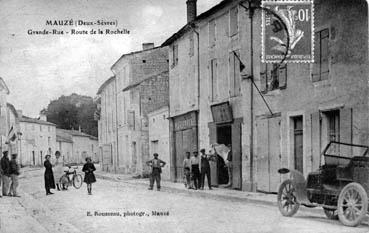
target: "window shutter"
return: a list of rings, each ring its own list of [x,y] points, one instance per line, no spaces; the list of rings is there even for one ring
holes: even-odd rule
[[[314,60],[312,72],[312,82],[320,81],[320,61],[321,57],[320,48],[320,32],[316,32],[315,34],[314,49]]]
[[[347,143],[352,143],[352,108],[344,108],[340,110],[340,142]],[[352,153],[352,147],[344,146],[343,145],[340,149],[341,154],[342,152],[342,156],[348,155]]]
[[[327,29],[321,31],[321,42],[320,47],[321,47],[320,51],[321,61],[321,80],[323,80],[328,79],[329,67],[328,59],[329,55],[329,30]]]
[[[316,112],[312,114],[311,115],[311,124],[312,144],[312,169],[315,170],[319,168],[320,158],[320,152],[321,154],[320,147],[320,139],[321,141],[320,134],[320,112]]]
[[[235,85],[234,81],[234,77],[235,73],[234,70],[235,60],[233,52],[230,52],[229,55],[229,84],[230,96],[235,96],[234,85]]]
[[[235,54],[233,54],[234,64],[234,88],[235,96],[237,96],[239,95],[241,91],[240,78],[240,62],[236,56]],[[239,52],[240,51],[235,51],[238,57],[240,57]]]
[[[279,70],[278,79],[279,77],[279,88],[282,89],[286,88],[287,84],[287,65],[285,65],[279,68]]]

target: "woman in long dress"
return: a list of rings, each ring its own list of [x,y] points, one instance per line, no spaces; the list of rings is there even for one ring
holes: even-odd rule
[[[44,178],[45,182],[46,195],[54,194],[49,190],[51,189],[55,189],[55,184],[53,172],[52,167],[52,165],[50,161],[51,155],[46,155],[45,158],[44,166],[45,168]]]
[[[59,191],[63,188],[60,179],[63,175],[64,174],[63,165],[63,161],[61,157],[61,155],[59,151],[56,151],[55,154],[56,158],[55,165],[54,171],[55,170],[54,174],[56,186],[57,186],[57,190]]]
[[[83,167],[82,171],[85,172],[84,182],[87,184],[87,190],[89,195],[93,194],[92,193],[92,183],[96,182],[96,178],[93,172],[96,170],[96,169],[92,161],[91,157],[86,157],[86,162]]]

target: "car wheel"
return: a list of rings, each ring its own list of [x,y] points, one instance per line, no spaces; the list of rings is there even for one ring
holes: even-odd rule
[[[367,194],[364,188],[360,184],[356,183],[348,183],[342,190],[339,196],[338,201],[338,215],[339,219],[344,225],[349,226],[356,226],[360,224],[366,215],[368,208],[368,199]]]
[[[279,188],[277,197],[278,205],[280,211],[283,216],[287,216],[289,217],[294,215],[298,210],[300,205],[297,201],[296,194],[295,186],[291,180],[285,180],[280,186]]]
[[[337,209],[333,209],[323,208],[324,210],[324,212],[328,219],[337,220],[338,220],[338,214]]]

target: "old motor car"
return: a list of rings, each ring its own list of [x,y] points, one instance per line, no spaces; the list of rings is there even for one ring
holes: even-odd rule
[[[367,213],[368,209],[369,177],[369,157],[367,156],[368,150],[367,146],[336,142],[330,142],[324,149],[322,154],[319,168],[317,171],[309,173],[307,179],[298,171],[286,168],[279,169],[278,173],[285,174],[289,174],[290,178],[284,181],[279,187],[277,199],[280,212],[285,216],[293,216],[298,210],[300,205],[311,207],[323,207],[326,216],[331,219],[339,219],[345,226],[356,226],[360,224]]]

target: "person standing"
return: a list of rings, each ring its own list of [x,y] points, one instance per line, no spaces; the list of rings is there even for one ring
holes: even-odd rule
[[[10,194],[15,197],[20,197],[17,192],[18,185],[19,185],[18,179],[19,173],[20,175],[19,166],[17,162],[17,154],[12,154],[12,158],[10,162],[10,173],[11,179]]]
[[[96,182],[96,178],[93,172],[96,170],[96,169],[92,161],[91,157],[86,157],[86,162],[83,167],[82,171],[85,172],[84,182],[87,184],[87,190],[89,195],[92,195],[92,183],[94,183]]]
[[[3,170],[2,181],[3,185],[2,190],[3,196],[8,196],[9,194],[10,176],[10,162],[8,156],[8,151],[4,151],[3,154],[3,156],[0,161],[2,172]]]
[[[152,170],[150,178],[150,185],[149,190],[153,190],[154,182],[156,181],[157,186],[157,190],[160,191],[160,186],[162,167],[164,167],[166,163],[158,158],[158,154],[156,153],[153,154],[154,158],[154,159],[147,161],[146,164],[152,168]]]
[[[191,172],[193,179],[194,184],[194,188],[196,191],[199,187],[200,189],[200,175],[199,164],[200,162],[198,157],[198,153],[199,152],[195,151],[193,152],[193,156],[190,161],[191,163]]]
[[[44,165],[45,169],[44,178],[45,183],[46,195],[49,195],[54,194],[49,190],[51,189],[55,189],[55,182],[52,167],[52,165],[50,161],[51,155],[46,155],[45,158]]]
[[[228,176],[229,180],[227,186],[227,187],[231,187],[232,185],[232,178],[233,174],[232,172],[233,168],[232,159],[232,147],[230,143],[228,146],[228,147],[230,150],[228,153],[227,158],[227,162]]]
[[[206,176],[207,178],[209,190],[212,190],[211,185],[210,167],[209,159],[210,160],[214,160],[213,157],[213,155],[209,155],[205,154],[205,149],[201,149],[200,151],[201,155],[201,185],[200,189],[202,190],[204,189],[205,177]]]
[[[55,174],[54,172],[55,181],[57,188],[58,192],[59,191],[64,187],[62,187],[61,178],[63,176],[64,172],[63,167],[63,163],[60,152],[58,151],[56,151],[55,154],[56,159],[55,164]]]
[[[183,162],[184,173],[185,179],[185,187],[189,189],[191,188],[191,165],[190,156],[190,152],[186,152],[186,156]]]

